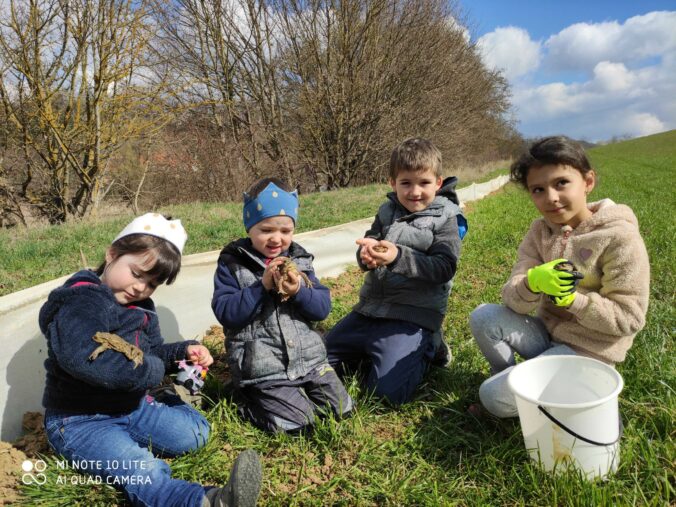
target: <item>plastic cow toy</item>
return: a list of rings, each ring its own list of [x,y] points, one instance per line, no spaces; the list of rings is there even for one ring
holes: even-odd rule
[[[204,381],[208,368],[203,367],[198,364],[193,364],[191,361],[183,360],[178,362],[179,371],[174,382],[177,384],[182,385],[193,395],[197,394],[204,385]]]

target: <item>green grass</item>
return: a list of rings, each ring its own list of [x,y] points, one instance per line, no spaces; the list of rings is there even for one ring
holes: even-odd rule
[[[0,296],[63,276],[82,268],[81,250],[89,265],[98,265],[112,239],[130,220],[133,216],[130,210],[128,215],[109,219],[94,220],[90,219],[58,226],[42,226],[26,229],[0,230]],[[180,218],[189,235],[184,254],[190,254],[219,249],[225,244],[245,234],[241,216],[241,203],[191,203],[162,207],[160,212]],[[389,187],[382,185],[370,185],[362,187],[301,196],[301,213],[297,232],[308,231],[372,216]]]
[[[468,405],[477,400],[478,386],[488,373],[487,364],[473,342],[467,323],[468,313],[481,302],[499,302],[499,290],[509,274],[520,241],[537,213],[525,193],[512,186],[471,206],[469,229],[444,328],[455,358],[451,368],[431,371],[413,402],[395,410],[367,397],[351,379],[347,388],[359,405],[353,418],[340,422],[322,421],[310,437],[269,436],[238,420],[234,406],[211,381],[206,391],[213,399],[206,411],[213,428],[213,437],[205,449],[171,461],[175,477],[218,485],[226,481],[229,468],[238,451],[252,447],[262,455],[265,476],[260,505],[613,505],[674,505],[676,501],[674,463],[676,459],[673,425],[676,415],[674,399],[675,373],[673,338],[674,332],[674,179],[676,132],[669,133],[592,150],[590,155],[601,177],[592,199],[607,197],[630,205],[636,211],[652,263],[651,303],[646,328],[638,335],[625,363],[618,367],[627,384],[619,399],[625,426],[619,470],[606,481],[586,482],[571,471],[558,476],[544,473],[528,460],[517,420],[475,419],[465,412]],[[46,486],[24,488],[30,505],[96,505],[124,504],[123,496],[107,487],[55,486],[53,473]],[[330,282],[335,306],[325,326],[329,327],[349,311],[356,298],[361,276],[355,269]]]

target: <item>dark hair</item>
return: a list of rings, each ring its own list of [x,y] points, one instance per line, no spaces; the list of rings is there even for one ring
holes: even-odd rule
[[[146,272],[159,286],[166,282],[168,285],[173,283],[181,268],[181,255],[178,249],[171,243],[165,239],[147,234],[138,233],[125,236],[112,243],[111,248],[115,259],[127,254],[138,254],[153,251],[156,257],[155,263],[151,269]],[[108,262],[104,261],[96,270],[96,275],[102,276]]]
[[[398,145],[393,151],[391,155],[389,169],[389,177],[394,180],[401,171],[412,171],[416,172],[432,170],[437,178],[442,176],[442,157],[441,153],[430,140],[422,138],[414,138],[407,139]]]
[[[536,141],[529,147],[528,151],[520,156],[510,167],[510,180],[527,188],[527,177],[530,169],[537,168],[547,165],[568,165],[578,170],[582,175],[586,175],[592,168],[583,148],[579,143],[565,136],[550,136]]]
[[[294,190],[281,180],[277,178],[264,178],[259,180],[252,184],[246,192],[251,198],[256,198],[270,183],[274,183],[278,187],[287,192],[291,192]]]

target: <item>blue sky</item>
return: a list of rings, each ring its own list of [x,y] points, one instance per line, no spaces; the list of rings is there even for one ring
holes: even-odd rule
[[[517,1],[477,0],[460,0],[460,7],[466,16],[469,35],[479,45],[486,66],[501,70],[510,82],[512,94],[512,113],[519,131],[527,137],[560,134],[596,142],[619,136],[637,137],[676,128],[676,1],[638,0],[634,1],[564,0]]]

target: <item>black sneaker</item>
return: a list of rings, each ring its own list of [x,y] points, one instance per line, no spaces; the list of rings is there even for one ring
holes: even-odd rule
[[[451,364],[452,360],[452,354],[450,349],[448,345],[445,341],[441,340],[437,348],[434,356],[431,362],[432,365],[438,367],[443,368],[447,367]]]
[[[262,467],[258,456],[256,452],[252,450],[244,450],[236,459],[232,467],[229,479],[225,486],[218,488],[213,488],[205,492],[205,496],[202,505],[204,507],[255,507],[260,490],[262,477]]]

